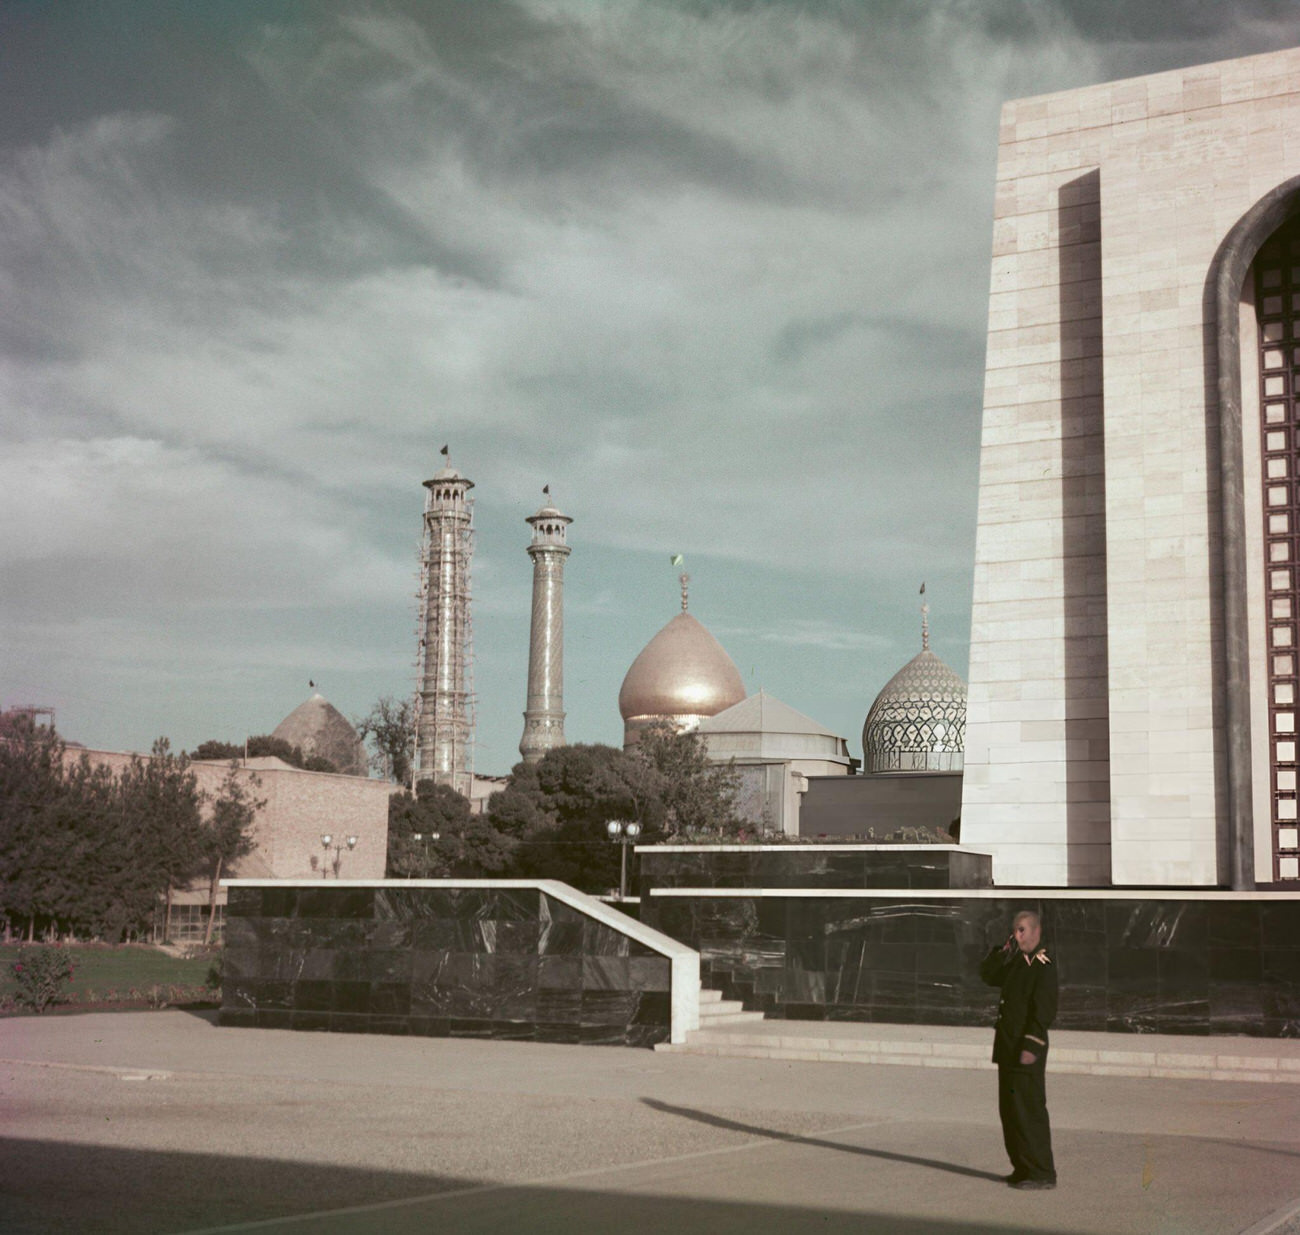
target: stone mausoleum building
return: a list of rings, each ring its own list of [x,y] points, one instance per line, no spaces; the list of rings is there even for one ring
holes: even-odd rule
[[[1007,103],[1003,111],[997,175],[962,818],[962,843],[991,852],[998,885],[1228,886],[1290,885],[1300,877],[1297,812],[1300,558],[1300,50],[1290,50]]]

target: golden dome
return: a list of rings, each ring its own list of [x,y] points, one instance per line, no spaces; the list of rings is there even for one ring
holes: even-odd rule
[[[739,670],[718,641],[690,613],[682,612],[665,625],[639,654],[626,674],[619,695],[619,708],[625,723],[625,743],[635,741],[635,731],[658,720],[669,720],[684,729],[692,729],[704,718],[742,701],[747,696]]]

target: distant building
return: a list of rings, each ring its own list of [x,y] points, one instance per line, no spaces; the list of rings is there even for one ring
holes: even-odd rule
[[[740,784],[739,813],[764,830],[799,835],[800,795],[806,788],[808,777],[846,778],[851,765],[846,741],[803,714],[760,690],[757,694],[700,721],[698,730],[712,762],[733,762]]]
[[[230,877],[302,879],[311,878],[383,879],[387,865],[388,802],[397,785],[354,775],[310,772],[295,768],[274,757],[250,759],[235,770],[253,796],[266,801],[252,825],[253,850],[224,873]],[[209,889],[201,882],[188,889],[177,889],[173,897],[173,937],[180,940],[202,937]],[[67,750],[64,761],[72,764],[83,756],[120,774],[134,757],[148,761],[152,756],[81,748]],[[190,764],[199,788],[212,797],[218,792],[230,769],[230,761],[196,762]],[[225,892],[218,894],[218,925],[224,917]],[[323,846],[322,835],[330,835],[338,849]],[[356,836],[356,846],[348,849],[347,838]]]
[[[315,693],[280,722],[271,735],[301,749],[305,755],[315,755],[329,760],[340,774],[354,776],[368,776],[368,762],[364,744],[354,728],[341,713],[319,694]]]

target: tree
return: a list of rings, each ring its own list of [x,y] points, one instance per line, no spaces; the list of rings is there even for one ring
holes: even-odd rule
[[[489,818],[498,832],[520,838],[514,856],[518,874],[558,879],[590,892],[601,892],[619,884],[620,848],[609,840],[607,826],[613,819],[640,823],[643,844],[673,837],[719,839],[739,835],[746,825],[735,812],[736,777],[732,768],[709,763],[703,743],[695,734],[682,734],[668,725],[644,730],[641,741],[627,752],[609,746],[576,744],[550,751],[536,764],[519,763],[512,771],[508,784],[489,800]]]
[[[210,813],[201,826],[199,841],[200,859],[207,868],[209,879],[208,918],[203,942],[205,946],[211,943],[218,885],[223,868],[251,851],[254,842],[249,832],[259,810],[266,806],[266,800],[253,797],[253,789],[261,785],[256,775],[241,776],[238,763],[232,762],[216,795],[212,799]]]
[[[8,920],[16,916],[27,921],[28,940],[34,939],[38,914],[47,914],[54,890],[61,879],[59,856],[43,825],[50,811],[60,803],[65,793],[63,769],[64,744],[52,727],[35,725],[31,717],[23,714],[0,714],[0,897]]]
[[[135,756],[120,775],[122,836],[131,843],[118,870],[128,928],[147,919],[158,894],[165,896],[164,937],[169,934],[173,888],[188,884],[201,866],[201,794],[187,756],[172,754],[167,738],[158,738],[147,761]]]
[[[190,758],[195,761],[211,762],[241,759],[244,755],[244,747],[214,739],[201,742],[190,754]]]
[[[120,830],[120,785],[109,766],[93,763],[84,753],[76,763],[64,768],[64,790],[58,802],[46,811],[41,830],[50,850],[48,860],[57,862],[61,878],[49,881],[53,894],[46,905],[53,924],[60,924],[73,933],[83,931],[91,937],[119,937],[128,924],[118,871],[131,869],[131,841]]]
[[[736,799],[740,784],[733,763],[717,764],[709,760],[705,743],[698,733],[679,731],[667,723],[655,723],[641,731],[640,739],[628,754],[658,772],[665,836],[675,839],[706,840],[736,839],[751,826],[736,812]]]
[[[238,760],[246,757],[253,758],[274,757],[302,770],[336,773],[338,768],[331,760],[316,754],[306,755],[301,748],[273,735],[254,735],[247,738],[245,743],[241,745],[215,740],[208,740],[198,745],[189,757],[206,762]]]
[[[557,879],[589,892],[603,892],[619,883],[620,854],[605,830],[610,820],[621,819],[640,821],[647,841],[661,834],[663,788],[655,771],[611,746],[576,744],[549,751],[536,765],[517,764],[506,787],[489,800],[489,816],[500,830],[523,829],[516,853],[516,869],[522,875]]]
[[[488,817],[473,814],[468,799],[447,785],[425,780],[418,782],[415,794],[404,791],[390,797],[388,868],[389,877],[449,878],[479,878],[499,875],[508,869],[514,846],[513,838],[499,830]]]
[[[415,714],[411,700],[384,696],[377,700],[365,717],[353,720],[353,724],[359,736],[371,746],[371,767],[386,779],[402,785],[410,784],[415,752]]]

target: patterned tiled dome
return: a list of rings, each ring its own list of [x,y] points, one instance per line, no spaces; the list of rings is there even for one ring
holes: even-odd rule
[[[867,773],[907,771],[954,772],[963,770],[967,688],[962,679],[926,647],[893,676],[880,692],[867,715],[863,731],[864,756]]]

